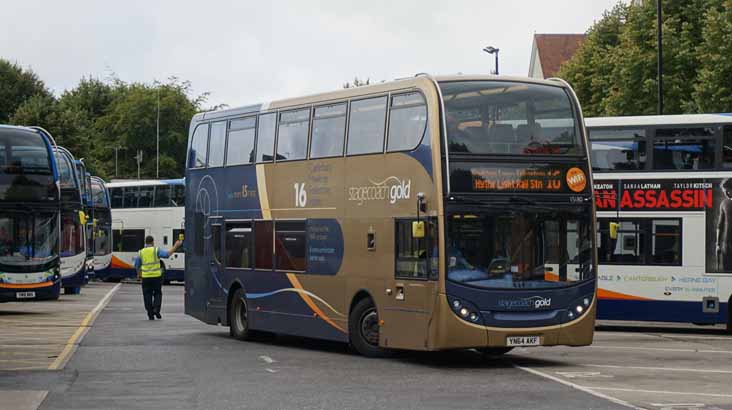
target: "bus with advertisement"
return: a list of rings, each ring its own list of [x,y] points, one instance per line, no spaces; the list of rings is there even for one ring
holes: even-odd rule
[[[685,115],[587,118],[586,123],[590,138],[598,223],[599,290],[598,319],[695,323],[700,324],[725,324],[732,331],[732,145],[732,114]]]
[[[184,179],[179,179],[162,180],[112,181],[106,185],[109,191],[112,217],[113,249],[110,269],[99,277],[104,280],[119,280],[125,278],[135,278],[134,260],[137,256],[139,250],[143,248],[145,237],[149,235],[154,238],[156,246],[168,248],[184,234]],[[185,254],[182,248],[168,258],[161,261],[161,266],[164,272],[164,282],[183,281],[184,273]]]
[[[59,247],[60,202],[59,178],[53,149],[55,142],[49,133],[39,128],[0,125],[0,302],[48,299],[56,299],[60,296],[61,282]]]
[[[78,294],[85,283],[86,267],[86,217],[82,194],[81,181],[77,176],[73,155],[63,147],[55,147],[54,150],[59,179],[61,202],[60,260],[61,268],[62,285],[65,294]]]
[[[186,176],[186,216],[185,312],[207,323],[228,326],[233,337],[246,339],[261,331],[348,342],[363,356],[382,356],[392,349],[434,350],[476,347],[487,354],[502,354],[517,346],[586,345],[592,343],[595,315],[596,268],[594,210],[588,148],[581,111],[574,92],[565,81],[488,76],[435,77],[420,74],[415,78],[195,115],[190,127]]]
[[[105,277],[110,269],[112,257],[112,220],[109,194],[104,180],[96,176],[90,177],[91,189],[91,194],[93,210],[93,220],[92,224],[93,230],[93,270],[89,273],[95,277]]]

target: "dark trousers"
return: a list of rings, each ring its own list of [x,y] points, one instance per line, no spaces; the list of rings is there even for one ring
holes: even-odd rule
[[[161,311],[162,297],[162,277],[157,277],[155,278],[142,278],[142,289],[145,308],[149,316],[151,316]]]

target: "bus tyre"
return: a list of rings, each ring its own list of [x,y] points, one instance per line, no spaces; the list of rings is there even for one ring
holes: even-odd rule
[[[240,288],[235,291],[235,292],[231,300],[230,305],[228,310],[229,314],[230,335],[235,338],[241,340],[250,340],[252,336],[252,332],[249,330],[248,319],[248,313],[244,290]]]
[[[478,351],[486,357],[492,357],[504,355],[513,349],[513,347],[487,347],[485,348],[481,348],[477,349]]]
[[[370,298],[364,298],[358,302],[352,310],[349,317],[349,337],[351,346],[360,354],[366,357],[378,358],[379,357],[386,357],[389,355],[388,351],[379,346],[379,333],[380,327],[377,308]]]

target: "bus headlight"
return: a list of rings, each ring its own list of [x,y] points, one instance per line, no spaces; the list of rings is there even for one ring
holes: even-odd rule
[[[451,297],[448,297],[448,302],[454,313],[462,319],[474,323],[482,323],[482,317],[478,309],[469,302],[459,299]]]
[[[572,303],[568,306],[566,316],[567,320],[573,320],[581,316],[588,311],[590,306],[593,299],[593,295],[589,295],[579,299]]]
[[[579,305],[577,307],[576,305],[576,310],[578,314],[581,314],[584,310],[583,306]]]

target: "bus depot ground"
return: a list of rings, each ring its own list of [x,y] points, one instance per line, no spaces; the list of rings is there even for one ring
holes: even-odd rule
[[[501,358],[485,358],[473,351],[420,353],[404,352],[388,359],[368,359],[354,354],[343,344],[282,336],[255,342],[239,342],[228,337],[228,329],[204,324],[183,314],[183,286],[165,286],[163,320],[149,321],[144,313],[139,283],[108,284],[92,282],[78,295],[62,295],[59,301],[25,303],[13,302],[0,305],[0,409],[415,409],[732,409],[732,338],[719,327],[668,326],[664,325],[600,323],[593,346],[578,348],[552,347],[515,350]]]

